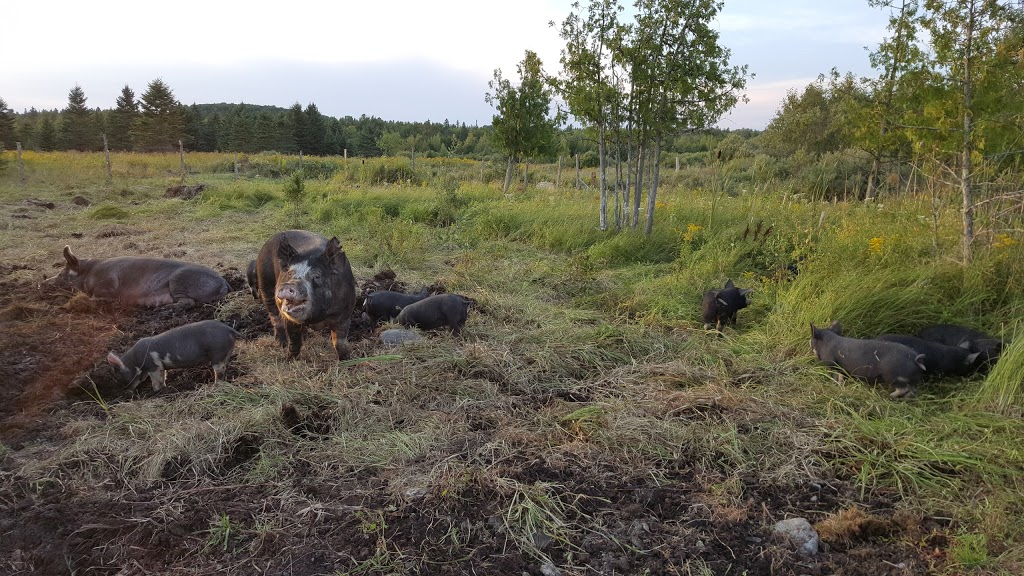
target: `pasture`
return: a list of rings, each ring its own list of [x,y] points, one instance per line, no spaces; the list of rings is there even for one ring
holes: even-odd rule
[[[959,264],[959,218],[955,199],[883,198],[874,204],[824,202],[768,184],[748,190],[686,188],[682,177],[665,169],[653,232],[597,230],[597,192],[584,187],[536,187],[557,180],[554,166],[530,167],[531,184],[502,195],[495,168],[464,160],[418,159],[415,171],[405,159],[305,159],[303,186],[288,188],[299,159],[270,154],[246,157],[237,177],[229,154],[188,154],[184,183],[206,188],[188,201],[165,195],[181,182],[178,155],[116,155],[108,182],[101,154],[26,152],[24,183],[10,152],[0,179],[0,574],[178,574],[1017,574],[1024,570],[1024,466],[1021,379],[1024,351],[1018,320],[1024,310],[1024,249],[1011,235],[981,234],[971,266]],[[296,362],[275,346],[265,311],[245,287],[245,268],[267,238],[292,227],[340,238],[361,290],[430,288],[467,295],[477,302],[460,337],[437,331],[420,341],[389,349],[376,338],[382,328],[355,321],[349,337],[354,359],[339,364],[325,335],[311,331]],[[841,384],[810,353],[809,325],[835,320],[857,338],[953,321],[1014,341],[991,375],[929,382],[908,400],[892,401],[886,389],[849,379]],[[65,243],[81,257],[162,256],[206,265],[221,273],[234,289],[221,303],[189,309],[124,310],[98,305],[81,296],[37,286],[60,270]],[[144,383],[134,395],[119,387],[105,358],[141,337],[209,317],[231,323],[243,334],[225,379],[199,368],[173,372],[157,394]],[[753,291],[751,304],[722,335],[702,329],[702,293],[729,280]],[[824,541],[820,553],[804,558],[771,535],[777,520],[807,517]]]

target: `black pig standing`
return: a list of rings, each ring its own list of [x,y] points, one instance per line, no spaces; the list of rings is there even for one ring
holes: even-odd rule
[[[810,322],[811,334],[810,345],[816,356],[822,362],[831,366],[837,366],[850,375],[871,383],[880,382],[895,388],[890,396],[894,398],[902,397],[912,393],[914,388],[921,380],[925,368],[923,361],[925,356],[902,344],[877,340],[865,340],[842,337],[840,324],[836,321],[828,328],[817,328]]]
[[[356,283],[350,264],[336,236],[329,240],[316,233],[299,230],[290,230],[275,235],[263,245],[256,260],[256,273],[260,297],[268,311],[278,344],[289,349],[288,359],[295,359],[301,350],[303,329],[309,325],[323,325],[331,331],[333,346],[340,361],[350,356],[347,339],[355,303]]]
[[[225,371],[237,338],[242,336],[231,327],[216,320],[206,320],[181,326],[164,332],[156,336],[142,338],[120,357],[110,351],[106,360],[117,369],[120,381],[133,391],[148,375],[154,391],[158,391],[163,387],[165,370],[199,366],[208,363],[212,363],[215,379]]]
[[[397,321],[404,326],[413,326],[426,330],[430,330],[447,326],[455,334],[460,334],[468,316],[468,309],[474,301],[458,294],[438,294],[424,299],[407,306],[398,314]]]
[[[407,294],[399,292],[381,290],[366,295],[365,310],[372,326],[376,326],[380,320],[389,320],[397,316],[406,306],[422,300],[431,295],[425,290],[415,294]]]
[[[975,371],[986,371],[994,365],[1000,356],[1003,345],[1001,340],[985,333],[962,326],[950,324],[942,324],[923,328],[918,334],[924,340],[936,342],[950,346],[959,346],[965,342],[969,342],[971,352],[980,352],[974,365]]]
[[[710,290],[705,293],[702,305],[702,316],[705,329],[709,329],[713,326],[720,331],[723,325],[731,322],[735,327],[738,310],[749,306],[749,294],[753,291],[749,289],[738,289],[730,278],[722,290]]]
[[[975,362],[981,352],[970,352],[970,342],[964,342],[957,346],[950,346],[936,342],[928,341],[914,336],[894,334],[881,334],[874,339],[878,340],[895,342],[906,345],[925,357],[923,362],[927,376],[939,377],[946,376],[965,376],[973,372]]]

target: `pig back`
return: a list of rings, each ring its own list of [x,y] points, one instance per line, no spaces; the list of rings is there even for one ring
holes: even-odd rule
[[[229,291],[230,287],[220,275],[211,269],[198,265],[174,260],[136,257],[116,257],[107,259],[95,260],[85,275],[83,289],[91,295],[116,299],[128,305],[155,305],[168,304],[182,297],[190,298],[199,303],[209,303],[217,301]]]

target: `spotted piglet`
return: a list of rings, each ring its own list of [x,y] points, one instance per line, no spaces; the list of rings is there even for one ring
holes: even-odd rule
[[[156,336],[142,338],[121,357],[110,351],[106,360],[116,368],[119,380],[132,391],[148,376],[152,383],[153,390],[158,391],[164,386],[165,370],[194,367],[211,363],[214,371],[215,380],[225,372],[237,338],[241,335],[231,327],[214,320],[206,320],[181,326],[164,332]]]

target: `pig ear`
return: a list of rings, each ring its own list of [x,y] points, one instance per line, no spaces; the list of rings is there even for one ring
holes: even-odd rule
[[[71,251],[70,246],[66,245],[63,250],[63,254],[68,266],[73,269],[77,269],[79,266],[79,260]]]
[[[344,257],[344,252],[341,248],[340,240],[335,236],[328,241],[324,254],[324,259],[329,263],[333,263],[339,256]]]
[[[282,236],[278,251],[278,256],[280,260],[287,264],[291,262],[291,260],[296,254],[295,250],[288,241],[286,236]]]
[[[755,290],[753,289],[740,289],[740,294],[744,296],[745,296],[753,292]]]
[[[112,352],[109,352],[107,358],[107,362],[116,367],[123,370],[126,368],[124,364],[120,358]]]
[[[838,320],[834,321],[833,321],[829,327],[829,331],[830,330],[837,334],[841,335],[842,330],[840,322]]]
[[[724,289],[728,289],[735,288],[735,286],[732,280],[731,279],[727,279],[727,281],[724,287]]]

